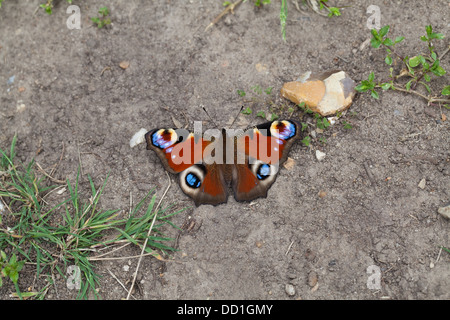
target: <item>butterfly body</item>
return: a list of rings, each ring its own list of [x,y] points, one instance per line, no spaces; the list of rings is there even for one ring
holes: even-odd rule
[[[294,142],[300,138],[301,134],[300,124],[292,120],[266,122],[246,130],[212,130],[202,135],[198,133],[191,133],[183,129],[155,129],[148,132],[145,136],[147,144],[147,149],[155,151],[167,171],[179,175],[180,186],[184,193],[192,198],[197,206],[201,204],[210,204],[215,205],[226,202],[231,188],[237,201],[250,201],[259,197],[266,197],[268,190],[275,180],[279,165],[285,161],[290,148]]]

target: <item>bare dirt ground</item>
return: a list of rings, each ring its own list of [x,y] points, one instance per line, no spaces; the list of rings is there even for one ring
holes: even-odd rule
[[[265,121],[256,117],[256,111],[274,108],[282,118],[289,116],[278,93],[283,83],[295,79],[303,72],[343,69],[358,83],[372,71],[382,78],[388,75],[383,51],[362,45],[369,37],[367,6],[375,4],[381,8],[381,25],[390,24],[392,34],[406,36],[400,48],[406,54],[426,51],[420,38],[428,24],[449,38],[449,1],[340,1],[337,5],[347,5],[340,17],[326,18],[311,12],[299,13],[290,1],[286,43],[281,38],[279,18],[280,1],[256,9],[250,0],[205,33],[205,28],[223,8],[222,1],[72,1],[81,8],[81,30],[69,30],[66,26],[68,4],[64,1],[57,2],[52,16],[36,9],[42,1],[4,1],[0,13],[0,147],[8,148],[14,135],[18,134],[17,157],[26,163],[33,158],[45,169],[59,162],[64,144],[63,158],[55,175],[57,179],[74,181],[80,161],[83,171],[81,187],[88,188],[88,173],[98,185],[111,173],[101,203],[104,208],[129,208],[131,195],[135,202],[156,186],[160,198],[169,181],[156,154],[141,145],[131,150],[129,140],[140,128],[174,127],[173,118],[191,128],[194,120],[203,120],[207,129],[214,126],[201,108],[203,104],[219,127],[229,125],[245,101],[235,92],[239,89],[250,93],[255,85],[274,88],[270,98],[265,96],[255,107],[253,115],[240,115],[236,126],[242,128]],[[282,168],[266,199],[259,199],[250,203],[238,203],[231,197],[226,205],[196,207],[177,185],[175,177],[164,202],[187,210],[172,219],[179,226],[194,220],[183,232],[167,228],[167,235],[177,239],[170,243],[179,249],[167,263],[145,256],[139,270],[136,298],[144,299],[450,299],[450,254],[441,251],[440,246],[449,247],[449,222],[437,213],[437,209],[450,201],[449,121],[440,121],[441,112],[450,118],[448,110],[426,105],[425,99],[396,92],[386,92],[376,101],[367,94],[358,95],[344,118],[354,126],[350,131],[338,123],[325,131],[326,143],[313,139],[310,149],[299,142],[289,151],[296,164],[290,169]],[[127,294],[107,270],[129,286],[138,259],[95,262],[97,272],[102,275],[99,292],[103,299],[122,299]],[[64,279],[57,279],[46,295],[46,299],[69,299],[76,295],[65,286]],[[90,20],[104,4],[110,8],[112,25],[102,29],[92,26]],[[33,265],[26,265],[18,284],[23,292],[33,284],[38,291],[41,280],[35,281]],[[380,269],[380,288],[368,288],[369,266]],[[4,280],[0,298],[7,300],[15,288]],[[436,91],[450,82],[448,74],[432,83]],[[116,257],[139,255],[141,249],[128,247]],[[316,148],[327,154],[320,163],[315,156]],[[450,54],[441,63],[446,70],[450,70]],[[436,44],[436,50],[442,52],[448,39]],[[124,59],[131,63],[125,71],[118,65]],[[308,117],[297,111],[293,116],[308,122]],[[291,296],[286,293],[286,285],[291,285],[296,292]],[[423,178],[427,182],[423,189],[417,186]],[[11,76],[15,76],[14,83],[6,85]]]

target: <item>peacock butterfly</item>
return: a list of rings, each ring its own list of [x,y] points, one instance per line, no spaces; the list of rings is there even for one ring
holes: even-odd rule
[[[168,172],[179,175],[179,184],[184,193],[191,197],[197,206],[204,204],[217,205],[228,201],[228,191],[230,184],[236,201],[249,201],[259,197],[266,197],[268,189],[275,181],[279,166],[286,160],[289,150],[295,141],[301,137],[301,125],[295,120],[284,120],[264,123],[245,130],[230,129],[208,130],[202,135],[194,123],[194,134],[184,129],[173,129],[167,128],[151,130],[145,134],[148,149],[156,152],[165,168]]]

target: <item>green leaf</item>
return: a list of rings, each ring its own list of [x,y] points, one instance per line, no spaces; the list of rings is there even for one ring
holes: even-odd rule
[[[17,259],[16,255],[14,254],[13,254],[10,259],[9,264],[10,265],[12,266],[16,263]]]
[[[417,67],[420,63],[420,57],[422,56],[416,56],[409,59],[409,65],[414,68],[415,67]]]
[[[437,76],[442,76],[446,74],[446,71],[441,67],[439,66],[433,69],[432,67],[431,72]]]
[[[13,269],[9,274],[9,277],[13,283],[17,283],[19,275],[17,271],[18,270]]]
[[[98,13],[103,16],[105,17],[105,16],[109,15],[109,9],[107,7],[103,7],[99,9]]]
[[[432,33],[430,36],[430,40],[433,39],[443,39],[444,37],[445,36],[441,33]]]
[[[340,16],[341,14],[339,8],[333,7],[329,7],[329,12],[328,17],[336,16]]]
[[[302,126],[301,130],[302,132],[306,130],[308,128],[308,124],[303,122],[301,122],[301,126]]]
[[[403,36],[400,36],[396,37],[394,42],[397,43],[399,43],[404,40],[404,37]]]
[[[418,83],[420,83],[425,86],[425,87],[430,94],[431,92],[431,90],[429,86],[425,83],[421,81]]]
[[[246,92],[242,90],[237,90],[238,95],[242,97],[244,97],[246,94]]]
[[[431,80],[430,76],[428,74],[424,74],[424,76],[423,76],[425,81],[430,82]]]
[[[371,96],[376,99],[379,99],[379,95],[376,91],[372,89],[371,92]]]
[[[379,37],[379,34],[376,29],[371,29],[371,33],[374,38],[379,39],[380,35]]]
[[[369,75],[368,80],[369,82],[373,82],[374,78],[374,72],[371,72]]]
[[[381,87],[383,90],[387,90],[391,88],[392,86],[392,84],[390,83],[383,83],[381,86]]]
[[[352,129],[353,127],[351,124],[345,121],[341,122],[344,124],[344,129]]]
[[[252,109],[251,111],[250,107],[248,107],[241,112],[246,115],[250,115],[252,113]]]
[[[301,140],[301,141],[305,146],[309,146],[310,144],[311,138],[308,136],[306,136],[306,137]]]
[[[271,116],[271,121],[274,121],[278,119],[280,117],[274,113],[272,113]]]
[[[380,44],[381,46],[381,41],[375,38],[372,38],[371,40],[371,44],[373,48],[379,48]]]
[[[441,93],[441,94],[446,96],[450,95],[450,85],[445,87],[444,87]]]
[[[362,84],[357,85],[355,88],[356,91],[360,92],[364,92],[370,89],[369,88],[366,84],[360,83]]]
[[[413,78],[412,80],[408,81],[408,82],[405,87],[407,91],[409,91],[412,83],[414,80]]]
[[[266,119],[266,115],[265,112],[261,111],[259,111],[256,116],[259,117],[264,118],[262,119]]]
[[[390,46],[394,45],[394,43],[390,38],[386,38],[383,42],[384,45],[386,46]]]
[[[382,27],[379,32],[379,35],[382,37],[384,37],[389,31],[390,26],[389,25],[385,25],[387,26]]]
[[[393,61],[392,57],[389,55],[385,58],[385,63],[389,65],[392,65]]]
[[[268,95],[270,95],[273,89],[273,87],[270,87],[264,90],[264,92]]]
[[[429,40],[428,39],[426,36],[421,36],[420,39],[421,40],[425,42]]]
[[[435,52],[432,52],[431,55],[432,58],[435,62],[437,60],[437,56]]]

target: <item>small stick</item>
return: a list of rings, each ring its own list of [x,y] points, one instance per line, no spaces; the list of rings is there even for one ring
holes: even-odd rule
[[[210,28],[220,21],[223,16],[224,16],[229,12],[233,13],[234,15],[234,10],[242,1],[243,0],[239,0],[234,3],[228,5],[213,21],[205,28],[205,32]]]
[[[128,293],[126,300],[129,300],[129,298],[135,283],[142,258],[144,254],[145,249],[147,245],[148,240],[157,216],[158,210],[161,203],[168,191],[171,185],[171,180],[169,175],[166,171],[166,174],[168,178],[168,185],[155,210],[154,212],[155,212],[152,222],[148,231],[147,236],[143,245],[136,269],[133,279],[132,284]]]
[[[62,184],[64,184],[67,182],[65,181],[59,180],[52,177],[44,171],[44,169],[39,165],[40,164],[36,162],[36,166],[37,165],[39,171],[41,172],[47,177],[54,182]]]
[[[372,185],[376,185],[375,180],[371,172],[370,171],[369,166],[366,160],[363,164],[365,170]]]
[[[60,158],[58,162],[50,172],[50,175],[53,175],[56,171],[61,162],[64,155],[65,150],[65,146],[63,141],[62,144],[62,150]]]
[[[294,241],[292,241],[289,246],[285,254],[286,255],[287,255],[291,248],[294,243]]]
[[[107,270],[110,274],[124,289],[127,293],[127,294],[131,294],[130,293],[121,281],[107,268]],[[132,294],[131,297],[136,300],[136,299]]]

